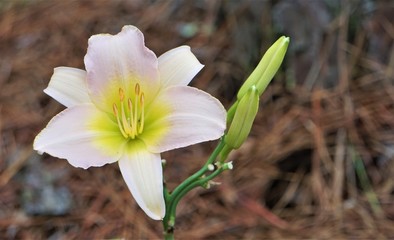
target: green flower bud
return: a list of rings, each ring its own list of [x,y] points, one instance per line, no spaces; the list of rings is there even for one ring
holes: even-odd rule
[[[228,127],[231,123],[234,117],[236,110],[238,106],[239,100],[237,100],[230,108],[227,112],[227,117],[226,119],[227,125]]]
[[[242,98],[251,87],[251,86],[255,85],[260,96],[263,93],[269,83],[272,79],[279,68],[283,60],[288,47],[290,41],[289,37],[282,36],[268,49],[264,55],[256,68],[241,87],[237,95],[238,100]]]
[[[245,95],[240,99],[238,104],[232,121],[227,134],[225,136],[224,140],[227,145],[233,149],[239,148],[249,135],[253,122],[258,111],[259,103],[259,95],[256,86],[252,85]]]

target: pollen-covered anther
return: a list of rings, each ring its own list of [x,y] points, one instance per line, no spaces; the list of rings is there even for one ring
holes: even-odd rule
[[[139,83],[136,83],[135,88],[135,92],[136,96],[140,95],[140,87]]]
[[[134,139],[137,135],[142,133],[144,125],[144,94],[141,90],[138,82],[135,86],[135,101],[133,102],[131,98],[127,98],[127,103],[125,103],[125,98],[126,98],[124,90],[121,88],[119,88],[119,98],[120,108],[114,102],[113,107],[113,111],[117,121],[118,127],[120,131],[125,138],[129,138]]]

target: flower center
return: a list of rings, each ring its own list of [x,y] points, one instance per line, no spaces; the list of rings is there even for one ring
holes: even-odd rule
[[[114,102],[113,106],[113,111],[116,118],[119,129],[122,134],[125,138],[129,138],[134,139],[137,135],[142,133],[144,126],[144,93],[140,89],[140,85],[137,83],[135,86],[135,97],[133,102],[130,98],[125,99],[124,89],[120,88],[119,89],[120,108]]]

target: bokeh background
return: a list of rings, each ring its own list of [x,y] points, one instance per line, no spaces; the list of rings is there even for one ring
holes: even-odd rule
[[[267,48],[281,35],[290,36],[291,42],[284,64],[262,97],[260,108],[250,137],[242,147],[230,156],[235,168],[215,179],[222,184],[206,189],[194,189],[179,204],[175,234],[178,239],[299,239],[303,238],[332,239],[394,239],[394,44],[394,4],[390,1],[356,0],[245,0],[195,0],[152,1],[136,0],[0,0],[0,239],[100,239],[104,238],[153,239],[161,238],[162,229],[161,222],[151,220],[138,208],[121,177],[117,164],[85,170],[72,167],[64,160],[45,155],[39,155],[31,149],[34,137],[63,106],[43,93],[55,66],[82,67],[88,38],[97,33],[118,33],[123,25],[132,24],[141,29],[145,35],[146,45],[158,55],[180,45],[188,44],[205,67],[191,84],[217,97],[226,107],[230,106],[239,87],[254,68]],[[170,190],[203,165],[216,143],[210,142],[162,154],[168,163],[164,174]]]

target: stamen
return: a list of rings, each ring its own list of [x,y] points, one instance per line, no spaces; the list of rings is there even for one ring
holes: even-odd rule
[[[128,109],[131,114],[132,111],[132,102],[130,98],[128,98]]]
[[[122,124],[121,126],[118,110],[117,106],[114,102],[113,106],[113,110],[115,117],[116,117],[119,129],[124,137],[127,138],[128,136],[124,130],[123,129]]]
[[[137,133],[138,131],[138,100],[140,91],[140,87],[138,83],[135,86],[135,100],[134,117],[132,127],[133,127],[133,131]]]
[[[119,91],[120,109],[114,102],[113,107],[113,112],[117,122],[119,130],[125,138],[130,138],[134,139],[137,135],[142,133],[144,126],[144,94],[145,93],[141,92],[140,85],[137,83],[135,86],[135,93],[134,98],[135,96],[134,102],[129,98],[127,98],[127,103],[125,103],[125,93],[123,89],[119,87]]]
[[[131,126],[132,129],[134,118],[133,111],[133,109],[132,102],[130,98],[128,98],[128,108],[129,114],[130,116],[128,120],[129,126]]]
[[[134,137],[134,133],[131,128],[128,122],[126,115],[126,113],[123,100],[121,100],[121,107],[122,121],[124,130],[127,134],[127,135],[132,137],[133,139]]]
[[[140,100],[141,111],[140,124],[138,131],[139,134],[141,134],[143,130],[144,126],[144,93],[141,93]]]

